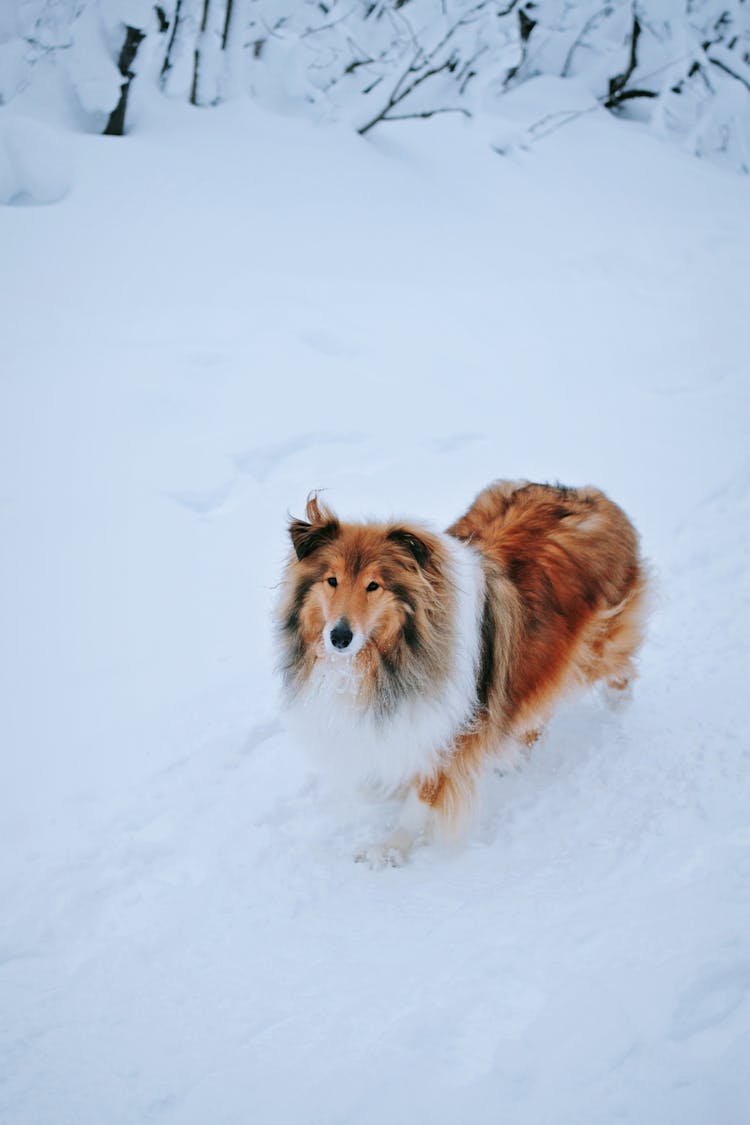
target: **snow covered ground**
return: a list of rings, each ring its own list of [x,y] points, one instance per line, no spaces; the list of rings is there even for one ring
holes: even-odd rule
[[[587,115],[524,153],[494,155],[481,127],[450,119],[390,126],[371,139],[235,106],[197,112],[160,102],[127,140],[54,132],[73,188],[60,203],[0,210],[0,597],[1,601],[0,1120],[10,1125],[259,1124],[548,1125],[746,1123],[750,1101],[750,753],[745,716],[748,671],[750,487],[747,319],[750,264],[750,185],[602,114]],[[404,869],[372,872],[350,861],[355,846],[383,829],[394,810],[338,796],[285,731],[277,700],[269,612],[286,547],[286,519],[316,486],[343,516],[411,514],[445,525],[495,476],[598,483],[632,514],[658,577],[658,597],[632,708],[614,717],[593,697],[570,702],[520,771],[487,778],[481,812],[462,849],[420,851]]]

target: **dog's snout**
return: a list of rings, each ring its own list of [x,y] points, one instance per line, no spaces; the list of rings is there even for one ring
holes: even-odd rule
[[[346,618],[342,618],[331,630],[330,635],[331,642],[336,649],[343,651],[349,647],[353,637],[353,633]]]

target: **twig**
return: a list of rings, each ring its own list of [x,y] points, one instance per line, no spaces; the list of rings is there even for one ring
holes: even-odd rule
[[[389,120],[399,120],[405,117],[417,117],[432,116],[436,111],[427,111],[404,115],[394,115],[391,111],[413,92],[416,88],[429,78],[446,70],[453,72],[457,67],[459,60],[454,52],[441,64],[433,66],[429,65],[436,57],[460,28],[472,22],[480,12],[491,4],[493,0],[481,0],[476,4],[451,26],[437,43],[427,53],[420,47],[414,36],[415,51],[411,61],[394,86],[386,104],[371,120],[357,130],[360,136],[365,136],[376,124]],[[511,0],[506,8],[496,13],[499,18],[509,15],[521,0]],[[399,15],[409,29],[408,22],[400,12]],[[452,109],[441,109],[440,112],[457,112]],[[409,83],[409,77],[415,73],[416,77]],[[466,115],[470,116],[468,111],[462,110]],[[463,77],[466,68],[461,71]]]
[[[431,117],[440,114],[458,113],[463,115],[468,118],[472,116],[469,110],[464,107],[445,107],[432,110],[389,116],[387,121],[399,121],[411,119],[422,119]]]
[[[575,120],[590,113],[594,112],[602,106],[606,106],[610,93],[595,98],[594,104],[580,110],[560,111],[546,115],[527,129],[530,144],[551,134]],[[673,59],[643,76],[643,80],[647,81],[694,56],[693,50]],[[642,89],[631,96],[646,97],[659,97],[655,92]],[[492,145],[493,150],[500,155],[506,155],[507,149]],[[542,130],[542,126],[556,118],[564,118],[557,121],[547,129]],[[525,149],[528,144],[522,143],[518,146]],[[619,100],[625,100],[622,94]]]
[[[707,57],[709,62],[740,82],[750,93],[750,82],[741,75],[737,73],[728,66],[721,60],[708,56]]]
[[[366,124],[358,129],[359,135],[363,136],[378,123],[382,121],[396,119],[388,116],[390,110],[399,104],[420,85],[429,78],[443,71],[455,69],[456,62],[452,56],[439,66],[433,67],[419,74],[410,85],[397,94],[394,90],[384,108]],[[414,68],[410,67],[408,73]]]
[[[560,74],[563,78],[568,77],[570,67],[575,53],[582,43],[588,32],[594,28],[601,17],[608,17],[613,12],[613,6],[608,4],[593,14],[586,22],[571,46],[568,52]]]

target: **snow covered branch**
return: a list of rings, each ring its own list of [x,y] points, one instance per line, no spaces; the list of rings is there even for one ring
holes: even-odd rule
[[[392,122],[451,113],[472,117],[488,112],[502,117],[504,96],[529,81],[551,75],[565,80],[575,92],[587,91],[599,105],[617,114],[650,120],[657,132],[680,139],[695,153],[720,157],[737,168],[750,168],[750,0],[450,0],[161,0],[7,0],[13,14],[0,22],[0,104],[24,93],[39,69],[52,70],[80,102],[84,127],[122,133],[130,90],[149,85],[198,106],[211,106],[245,91],[270,109],[346,120],[363,136]],[[565,113],[570,107],[561,104],[544,108]]]

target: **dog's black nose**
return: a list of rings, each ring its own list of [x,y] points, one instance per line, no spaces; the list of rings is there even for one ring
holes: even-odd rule
[[[330,635],[331,642],[335,648],[343,651],[348,647],[352,640],[353,634],[348,622],[344,617],[332,629]]]

